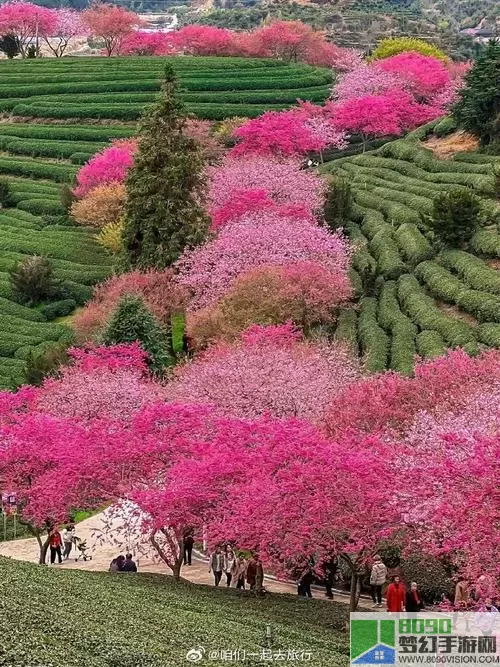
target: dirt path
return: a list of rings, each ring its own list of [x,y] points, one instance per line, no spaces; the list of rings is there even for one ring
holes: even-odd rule
[[[92,560],[86,561],[80,560],[75,562],[76,554],[74,548],[69,560],[54,566],[66,569],[80,569],[90,571],[107,571],[111,560],[119,553],[124,553],[127,549],[134,553],[134,537],[130,536],[128,545],[117,546],[110,538],[104,541],[98,536],[103,526],[103,514],[99,514],[83,521],[77,525],[76,533],[78,537],[87,541],[88,553],[92,555]],[[37,563],[39,554],[37,541],[33,538],[28,538],[0,543],[0,555],[19,560]],[[195,584],[213,585],[213,575],[208,573],[208,563],[201,558],[193,556],[192,566],[183,566],[181,576]],[[163,564],[140,555],[135,558],[140,572],[150,572],[170,575],[171,571]],[[297,594],[296,584],[265,577],[265,587],[269,592]],[[336,601],[348,603],[347,595],[335,595]],[[313,592],[314,597],[324,598],[324,591],[319,588]],[[366,607],[371,606],[368,602],[361,601],[359,606]]]

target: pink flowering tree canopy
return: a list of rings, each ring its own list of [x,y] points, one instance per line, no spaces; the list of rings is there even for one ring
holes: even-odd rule
[[[115,5],[102,3],[96,3],[83,12],[82,17],[82,21],[87,27],[92,36],[103,41],[105,46],[106,55],[109,56],[118,52],[124,38],[130,34],[133,30],[141,25],[141,20],[137,14]]]
[[[21,1],[19,2],[9,2],[5,3],[0,6],[0,35],[12,35],[18,40],[21,55],[24,59],[27,54],[28,47],[33,43],[37,35],[42,38],[46,38],[53,34],[57,31],[59,21],[57,12],[53,10],[28,2]]]
[[[61,57],[68,47],[70,40],[76,37],[87,35],[87,29],[82,20],[79,12],[64,7],[53,11],[55,11],[57,18],[56,24],[50,34],[44,34],[43,37],[47,45],[55,57]]]
[[[111,146],[102,150],[92,157],[79,171],[76,178],[77,184],[73,192],[77,198],[83,197],[94,188],[99,185],[114,182],[124,182],[129,169],[133,164],[133,156],[137,147],[136,141],[132,140],[119,140],[114,142]]]

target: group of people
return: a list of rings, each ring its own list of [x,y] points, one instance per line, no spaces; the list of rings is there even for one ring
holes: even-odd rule
[[[138,570],[137,565],[134,561],[131,553],[127,553],[125,557],[121,554],[112,560],[109,567],[109,572],[137,572]]]
[[[224,574],[226,578],[226,586],[230,587],[233,581],[237,589],[245,589],[247,584],[250,590],[262,591],[263,587],[264,572],[262,562],[258,554],[253,555],[249,560],[243,555],[237,555],[229,544],[222,548],[218,546],[210,556],[209,561],[209,573],[212,572],[214,576],[215,586],[219,585]]]
[[[74,543],[75,543],[75,527],[73,523],[68,523],[62,531],[62,534],[59,530],[59,527],[56,525],[51,528],[48,535],[50,554],[50,564],[55,564],[57,558],[59,564],[61,564],[63,560],[68,560]]]

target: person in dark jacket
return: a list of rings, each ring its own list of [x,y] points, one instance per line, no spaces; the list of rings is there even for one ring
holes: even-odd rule
[[[192,553],[194,542],[194,538],[192,529],[188,529],[184,534],[183,541],[183,561],[184,565],[192,565]]]
[[[416,582],[412,582],[411,585],[410,590],[406,592],[406,599],[405,606],[406,612],[414,613],[419,612],[425,607],[423,602]]]
[[[128,553],[129,554],[126,554],[125,560],[121,568],[121,571],[126,572],[137,572],[137,566],[135,562],[133,561],[132,554]]]
[[[312,598],[311,585],[313,581],[313,573],[311,567],[308,567],[306,571],[303,574],[299,581],[298,588],[298,595],[300,596]]]

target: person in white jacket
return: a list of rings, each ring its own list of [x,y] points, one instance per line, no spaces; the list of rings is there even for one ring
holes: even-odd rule
[[[74,541],[75,533],[75,528],[73,524],[67,524],[63,530],[61,535],[64,549],[63,554],[64,561],[68,559],[70,555]]]
[[[374,563],[371,570],[370,579],[371,593],[374,607],[382,607],[382,587],[386,581],[387,577],[387,568],[378,554],[374,555]]]

